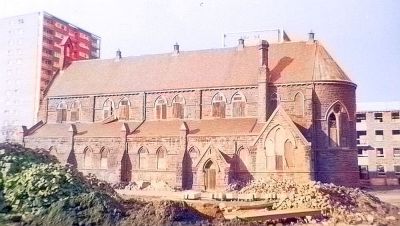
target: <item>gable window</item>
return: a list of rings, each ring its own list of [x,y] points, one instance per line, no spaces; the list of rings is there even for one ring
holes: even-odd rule
[[[103,107],[103,119],[106,119],[113,116],[114,112],[114,107],[113,102],[109,99],[107,99],[104,104]]]
[[[375,122],[383,122],[383,114],[381,113],[374,113],[374,116]]]
[[[246,100],[243,94],[239,93],[235,93],[232,98],[232,117],[244,117],[245,115]]]
[[[174,118],[183,119],[184,117],[184,109],[185,101],[183,97],[184,96],[178,95],[173,99],[172,104],[172,114]]]
[[[295,156],[294,149],[293,145],[291,141],[287,140],[284,145],[284,154],[287,168],[293,168],[295,165]]]
[[[223,118],[225,118],[226,103],[226,99],[225,98],[221,93],[217,93],[214,97],[212,101],[212,117]]]
[[[67,105],[63,102],[61,102],[57,107],[57,122],[60,123],[65,122],[67,118]]]
[[[77,101],[76,101],[72,103],[71,108],[71,117],[70,121],[73,122],[79,121],[80,119],[80,103]]]
[[[157,99],[155,104],[156,112],[156,119],[166,119],[167,117],[167,102],[165,98],[161,96]]]
[[[129,108],[130,104],[128,100],[124,98],[125,99],[122,99],[119,103],[119,117],[117,117],[121,120],[129,120]]]

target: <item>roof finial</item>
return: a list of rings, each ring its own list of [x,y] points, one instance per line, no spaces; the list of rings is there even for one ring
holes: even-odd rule
[[[116,61],[117,61],[121,60],[122,56],[122,54],[119,48],[116,52],[115,62]]]
[[[315,34],[311,29],[309,33],[308,32],[309,37],[308,42],[310,43],[314,43],[315,41],[315,36],[314,38]]]
[[[174,47],[174,55],[178,55],[180,51],[179,49],[179,45],[178,42],[176,42],[173,47]]]

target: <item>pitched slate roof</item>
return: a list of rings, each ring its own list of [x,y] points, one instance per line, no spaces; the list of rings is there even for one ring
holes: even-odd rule
[[[259,73],[260,59],[260,53],[257,46],[249,46],[240,51],[235,48],[213,49],[207,50],[180,52],[177,56],[170,53],[165,54],[125,57],[117,61],[113,59],[99,59],[73,62],[68,68],[57,76],[49,90],[48,96],[55,96],[89,94],[116,93],[173,89],[231,86],[237,86],[256,85]],[[351,81],[322,46],[318,43],[296,42],[283,42],[269,45],[269,66],[271,73],[270,82],[277,83],[302,82],[316,80],[334,80]]]
[[[235,119],[192,120],[186,121],[189,131],[189,136],[215,136],[226,135],[249,134],[257,134],[263,127],[264,123],[258,123],[256,118],[239,118]],[[180,120],[162,120],[160,121],[130,122],[127,125],[130,132],[128,137],[171,136],[180,136],[180,128],[183,122]],[[101,123],[75,123],[77,133],[76,137],[119,137],[123,124],[121,121],[116,121],[105,124]],[[71,135],[68,131],[70,124],[58,123],[56,124],[45,124],[27,136],[31,137],[68,137]]]
[[[121,131],[122,126],[124,122],[113,122],[105,124],[101,123],[75,123],[77,132],[76,136],[79,137],[118,137]],[[45,124],[41,127],[27,136],[34,137],[68,137],[71,135],[68,131],[70,124],[59,123],[55,124]],[[141,124],[138,122],[129,122],[128,125],[129,129],[134,129]]]

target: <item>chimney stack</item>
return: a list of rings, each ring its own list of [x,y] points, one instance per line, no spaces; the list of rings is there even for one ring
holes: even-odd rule
[[[116,52],[115,62],[116,61],[120,61],[122,57],[122,54],[119,48]]]
[[[178,55],[180,51],[179,50],[179,44],[176,42],[174,46],[173,45],[174,49],[174,55]]]
[[[264,67],[268,68],[268,53],[269,43],[265,40],[261,40],[261,42],[259,46],[260,56],[261,61],[260,63],[261,65],[259,66],[266,66]]]
[[[315,41],[315,36],[314,38],[315,34],[313,31],[311,31],[307,34],[309,35],[308,43],[314,43]]]
[[[238,40],[238,45],[237,49],[239,50],[243,50],[244,48],[244,40],[245,39],[241,38],[239,39]]]

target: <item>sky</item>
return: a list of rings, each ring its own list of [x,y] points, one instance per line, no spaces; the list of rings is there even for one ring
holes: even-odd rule
[[[250,0],[246,1],[228,0],[96,0],[0,0],[0,18],[39,11],[43,10],[101,37],[101,58],[113,58],[117,49],[121,50],[124,56],[171,52],[174,44],[178,42],[182,51],[223,47],[223,33],[283,28],[293,41],[307,40],[309,30],[315,32],[316,39],[322,43],[342,68],[357,85],[357,100],[361,102],[384,101],[400,101],[400,0],[337,0],[333,1],[311,0]]]

